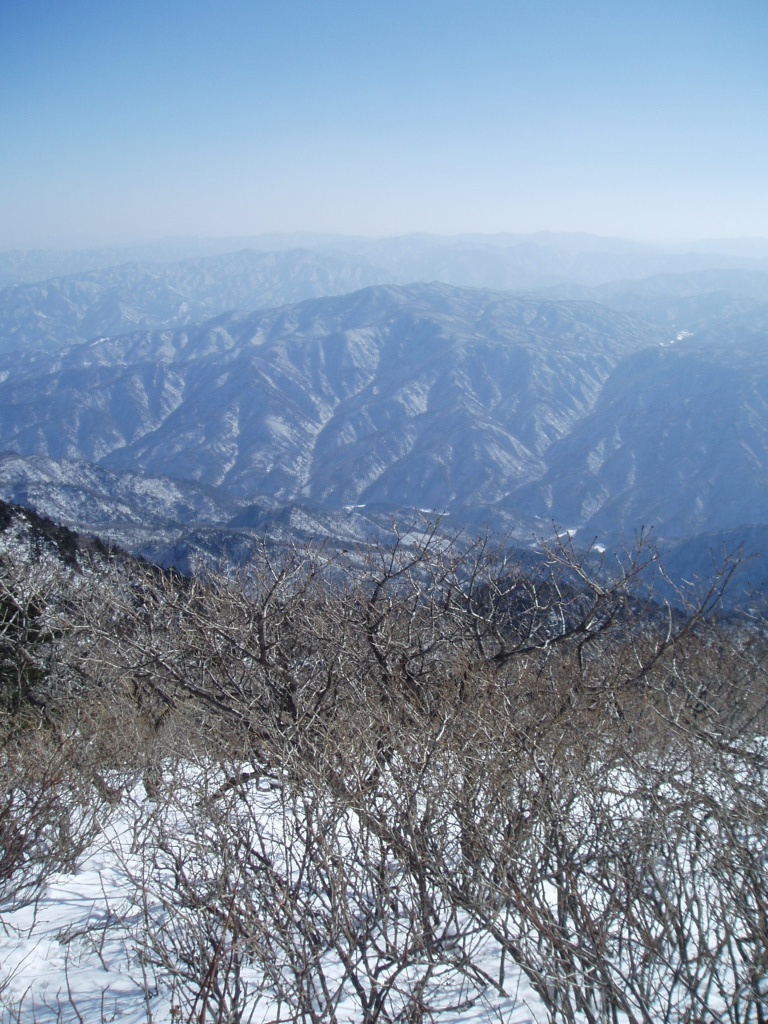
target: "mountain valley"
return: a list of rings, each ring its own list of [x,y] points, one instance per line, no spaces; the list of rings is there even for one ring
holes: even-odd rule
[[[572,531],[578,543],[620,548],[641,528],[653,527],[659,545],[694,565],[695,537],[753,538],[768,521],[768,276],[758,259],[745,267],[711,265],[634,280],[541,284],[537,294],[438,283],[394,284],[401,271],[442,256],[450,278],[464,260],[467,278],[497,280],[511,250],[496,246],[496,272],[488,267],[494,246],[432,246],[417,238],[394,259],[395,243],[334,250],[247,251],[147,269],[130,264],[40,283],[12,285],[0,298],[0,494],[79,529],[91,531],[162,562],[189,566],[191,558],[244,557],[256,535],[319,537],[350,545],[387,530],[392,516],[441,515],[456,529],[501,531],[522,546],[553,528]],[[542,250],[528,267],[531,278],[541,272]],[[639,255],[615,256],[619,272]]]

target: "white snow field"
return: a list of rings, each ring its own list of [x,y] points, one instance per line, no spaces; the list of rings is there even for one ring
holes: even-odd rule
[[[657,1021],[762,1022],[768,1000],[760,947],[762,880],[748,874],[766,863],[763,829],[745,827],[736,840],[745,854],[742,865],[721,863],[724,847],[715,805],[731,796],[710,779],[712,812],[681,815],[683,786],[702,784],[669,765],[668,785],[655,787],[652,799],[671,830],[642,877],[607,873],[594,846],[609,816],[627,833],[627,859],[634,857],[649,794],[640,778],[625,771],[604,776],[602,793],[573,792],[566,821],[546,821],[533,847],[517,849],[516,876],[495,889],[506,896],[494,906],[494,886],[487,876],[474,890],[457,855],[453,884],[449,846],[469,843],[469,831],[456,820],[435,831],[446,875],[398,857],[389,823],[364,821],[330,794],[262,775],[243,764],[220,767],[175,763],[160,778],[148,779],[104,803],[99,833],[73,872],[53,874],[40,891],[2,911],[0,1017],[3,1021],[162,1024],[169,1022],[310,1022],[425,1021],[521,1024]],[[597,936],[567,933],[576,923],[603,930],[601,964],[591,951]],[[486,894],[487,906],[459,906],[459,875],[465,890]],[[624,1011],[611,1010],[598,991],[615,992],[623,982]],[[423,793],[411,809],[415,819],[429,815],[430,794]],[[577,994],[559,1003],[555,995],[566,979]],[[552,999],[548,1007],[530,978],[534,977]],[[580,1008],[578,993],[592,989],[592,999]],[[641,896],[627,892],[632,883],[646,887]],[[379,782],[386,804],[387,779]],[[617,841],[605,831],[606,847]]]
[[[189,920],[190,905],[169,905],[179,891],[174,879],[174,862],[187,830],[186,854],[203,858],[203,873],[212,887],[223,866],[215,842],[196,851],[195,820],[182,821],[178,805],[159,813],[140,788],[122,802],[74,872],[55,874],[31,903],[1,914],[0,953],[0,1020],[11,1022],[68,1022],[142,1024],[187,1021],[246,1021],[258,1024],[305,1020],[356,1022],[366,1019],[344,963],[333,950],[319,950],[316,979],[303,986],[292,974],[298,965],[274,960],[270,977],[257,964],[247,965],[249,939],[239,941],[233,934],[215,952],[221,962],[237,962],[238,982],[220,999],[221,991],[204,992],[204,976],[193,977],[196,948],[198,925]],[[394,910],[369,951],[359,954],[364,966],[391,988],[378,1020],[410,1020],[409,997],[416,990],[429,1020],[537,1024],[549,1019],[537,996],[517,967],[506,965],[497,943],[460,917],[437,925],[445,949],[444,964],[434,967],[426,957],[403,970],[394,957],[406,947],[413,924],[404,905],[400,923]],[[274,794],[274,781],[265,783],[245,813],[253,816],[261,838],[299,883],[306,855],[300,822],[287,821],[284,802]],[[349,919],[362,935],[371,926],[369,909],[358,905],[353,885],[349,890]],[[323,903],[329,894],[306,889],[304,904]],[[168,814],[173,816],[178,848],[162,847],[170,835]],[[399,866],[391,861],[385,868],[396,879]],[[449,941],[466,926],[465,942]],[[340,833],[338,847],[356,845]],[[303,1010],[297,1002],[309,993],[311,997]],[[471,950],[472,964],[460,962]],[[272,906],[278,920],[282,909]]]

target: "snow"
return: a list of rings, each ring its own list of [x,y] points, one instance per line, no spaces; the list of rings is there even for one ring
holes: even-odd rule
[[[164,879],[152,878],[152,865],[142,857],[142,843],[136,844],[141,822],[154,817],[148,801],[134,794],[105,827],[75,872],[53,875],[42,894],[31,904],[0,914],[0,1021],[69,1024],[74,1022],[136,1024],[193,1019],[183,1015],[169,971],[150,962],[148,929],[161,923],[166,915],[158,897]],[[450,1024],[469,1021],[485,1024],[543,1024],[548,1018],[535,993],[518,971],[507,969],[503,993],[467,980],[454,968],[437,969],[429,984],[440,1021]],[[253,968],[245,971],[243,980],[254,996],[243,1019],[255,1024],[266,1024],[276,1018],[276,1002],[266,981]],[[350,985],[345,985],[342,964],[327,955],[326,976],[340,987],[347,988],[336,1007],[336,1020],[349,1024],[362,1019]],[[477,938],[474,960],[491,977],[499,975],[499,951],[488,938]],[[272,790],[261,793],[261,811],[275,837],[284,826],[291,833]]]
[[[18,1013],[20,1018],[42,1023],[49,1021],[147,1021],[147,1005],[152,1002],[152,989],[143,975],[130,935],[138,913],[126,868],[126,858],[119,827],[106,828],[75,874],[61,874],[53,877],[37,902],[2,916],[3,931],[0,940],[0,960],[4,964],[0,978],[0,1007],[7,1014]]]
[[[751,762],[766,746],[759,738],[707,764],[686,761],[679,750],[635,752],[629,762],[596,761],[571,774],[567,754],[553,774],[542,753],[531,778],[548,773],[547,799],[556,800],[557,815],[541,814],[541,791],[513,772],[501,805],[480,786],[473,797],[474,818],[491,813],[487,854],[468,858],[463,844],[474,841],[450,798],[430,822],[428,847],[409,845],[409,832],[468,764],[449,747],[439,759],[415,766],[411,746],[392,756],[355,812],[345,795],[288,767],[268,769],[240,758],[222,763],[176,755],[120,777],[105,772],[97,835],[74,870],[57,872],[26,905],[0,904],[0,1021],[40,1024],[155,1024],[304,1022],[298,1000],[314,1003],[316,1021],[346,1024],[363,1021],[361,993],[380,985],[388,1003],[380,1024],[417,1019],[404,1013],[412,998],[426,1007],[421,1022],[496,1024],[586,1024],[586,1014],[560,1018],[548,1012],[511,956],[555,990],[564,980],[557,958],[563,947],[550,912],[567,913],[562,928],[606,928],[600,953],[607,975],[626,985],[627,1004],[640,1020],[754,1023],[767,995],[762,975],[750,994],[747,983],[763,957],[766,826],[759,798],[763,775]],[[414,776],[421,781],[402,819],[406,832],[368,827],[364,814],[383,824]],[[246,993],[237,1018],[223,1007],[206,1009],[208,972],[222,993]],[[522,830],[512,861],[496,826],[513,810]],[[430,849],[432,840],[440,850],[434,873],[422,870],[409,851]],[[456,899],[453,880],[469,867],[479,880]],[[751,814],[731,816],[730,808],[745,797]],[[585,991],[583,960],[571,982]],[[514,871],[499,887],[497,868]],[[617,1012],[613,1024],[627,1024],[627,1017]],[[525,880],[519,900],[516,879]]]
[[[686,331],[681,331],[676,334],[675,338],[665,342],[660,342],[660,347],[671,347],[687,338],[692,336],[692,332]]]

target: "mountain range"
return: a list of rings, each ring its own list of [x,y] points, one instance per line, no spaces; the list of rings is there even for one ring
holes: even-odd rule
[[[683,256],[587,246],[572,254],[534,242],[458,241],[441,246],[419,237],[312,249],[240,252],[156,265],[125,264],[4,289],[0,301],[0,495],[164,561],[188,564],[192,551],[247,553],[249,539],[265,529],[284,539],[295,532],[353,544],[386,527],[387,518],[417,509],[448,516],[456,528],[503,530],[520,543],[555,526],[610,548],[625,543],[639,528],[652,526],[681,569],[700,562],[704,538],[755,543],[768,523],[768,275],[760,259],[693,253],[680,274],[662,266]],[[540,282],[536,291],[475,287],[480,279],[496,284],[526,248],[535,252],[524,273]],[[612,251],[617,275],[632,264],[657,271],[646,278],[599,280],[592,269]],[[449,283],[394,283],[418,267],[439,270],[443,278],[460,277],[462,260],[472,287]],[[582,268],[570,281],[540,271],[544,253],[554,251],[561,265]]]

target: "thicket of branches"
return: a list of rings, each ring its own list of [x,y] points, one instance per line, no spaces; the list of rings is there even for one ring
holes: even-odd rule
[[[768,1021],[768,832],[765,641],[761,629],[721,628],[710,614],[729,568],[682,613],[637,599],[634,585],[650,557],[641,545],[611,574],[592,571],[566,541],[544,548],[535,569],[509,561],[501,545],[448,539],[430,528],[392,547],[372,546],[363,559],[346,564],[317,550],[268,550],[239,572],[184,579],[152,569],[64,568],[4,559],[0,579],[0,685],[3,699],[0,777],[0,907],[35,898],[51,871],[73,868],[108,816],[130,804],[143,914],[133,939],[142,966],[171,989],[180,1020],[334,1022],[342,1005],[363,1022],[438,1020],[442,1013],[512,996],[522,977],[554,1023]]]

